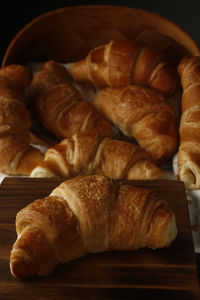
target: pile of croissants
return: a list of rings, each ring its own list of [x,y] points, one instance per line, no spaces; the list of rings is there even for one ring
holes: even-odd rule
[[[141,179],[165,179],[165,173],[161,167],[178,152],[178,176],[188,189],[200,189],[200,57],[184,57],[177,67],[171,65],[163,54],[136,41],[125,40],[119,41],[113,40],[106,44],[91,50],[83,60],[72,63],[69,71],[63,64],[51,60],[43,63],[40,69],[33,73],[26,67],[21,65],[9,65],[0,69],[0,172],[10,175],[25,175],[33,177],[59,177],[67,179],[47,197],[33,202],[18,213],[16,223],[18,237],[12,249],[10,263],[12,274],[19,279],[33,275],[48,275],[59,262],[66,262],[77,258],[88,252],[93,253],[108,250],[132,250],[142,247],[158,248],[168,246],[176,236],[177,231],[174,213],[170,209],[167,204],[151,191],[129,185],[121,185],[116,179],[136,180]],[[30,131],[33,118],[45,132],[55,137],[55,142],[44,154],[32,144]],[[167,98],[181,91],[181,116],[180,118]],[[95,97],[89,101],[84,101],[76,85],[96,89]]]

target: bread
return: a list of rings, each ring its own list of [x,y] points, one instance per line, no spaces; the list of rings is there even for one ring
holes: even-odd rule
[[[55,268],[58,263],[64,263],[78,258],[87,253],[93,253],[111,250],[127,250],[131,251],[143,247],[157,248],[168,247],[176,236],[177,231],[174,213],[170,209],[165,201],[161,200],[158,195],[148,189],[135,187],[127,184],[123,185],[118,182],[114,182],[106,177],[99,175],[93,175],[78,177],[65,181],[52,191],[46,198],[36,200],[18,212],[16,219],[16,229],[18,237],[12,248],[10,259],[10,265],[11,273],[17,278],[26,278],[33,275],[47,275]]]
[[[97,88],[112,87],[122,87],[133,84],[139,84],[151,87],[167,95],[172,95],[177,91],[180,85],[177,69],[171,66],[169,62],[163,57],[162,53],[150,48],[149,48],[137,41],[131,40],[111,40],[108,44],[94,48],[89,52],[87,57],[80,61],[74,63],[71,70],[71,74],[74,80],[78,82],[92,82]]]
[[[33,168],[42,161],[42,155],[39,150],[30,145],[30,137],[29,132],[31,124],[29,113],[25,106],[24,97],[25,90],[31,80],[32,75],[26,67],[18,65],[10,65],[0,69],[0,103],[1,107],[0,114],[0,172],[10,175],[29,175]]]
[[[160,93],[149,88],[136,85],[133,85],[122,88],[104,88],[92,102],[95,107],[120,130],[122,131],[124,135],[130,138],[134,138],[142,148],[143,148],[149,153],[156,164],[161,164],[172,158],[173,154],[176,152],[178,144],[178,124],[176,114],[174,110]]]
[[[132,143],[120,140],[109,138],[102,138],[95,130],[88,132],[78,132],[70,138],[64,140],[60,143],[48,149],[44,156],[44,161],[31,172],[30,177],[57,177],[70,178],[78,175],[89,174],[100,174],[108,176],[109,178],[120,179],[124,178],[132,180],[135,179],[165,179],[165,172],[151,162],[150,157],[147,152],[138,146]]]
[[[186,189],[191,190],[200,188],[200,57],[185,57],[180,63],[178,69],[180,74],[182,87],[183,87],[182,98],[182,113],[180,123],[180,144],[178,152],[178,176],[180,180],[184,182]]]
[[[108,121],[103,118],[92,106],[92,105],[83,101],[79,93],[70,83],[69,75],[65,67],[60,64],[53,61],[47,61],[42,66],[33,76],[33,79],[28,89],[27,95],[30,107],[33,112],[34,117],[44,129],[51,133],[60,140],[70,137],[79,130],[86,130],[95,129],[106,136],[112,136],[112,128]]]

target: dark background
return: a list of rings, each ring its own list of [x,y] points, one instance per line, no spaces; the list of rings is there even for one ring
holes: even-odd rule
[[[117,5],[133,7],[143,9],[157,13],[175,22],[187,31],[199,46],[200,44],[200,0],[133,0],[95,1],[81,1],[77,0],[69,1],[61,1],[57,0],[51,1],[37,0],[33,1],[29,0],[24,1],[10,0],[5,0],[1,2],[0,11],[0,60],[2,60],[4,53],[12,39],[24,26],[38,16],[48,11],[68,6],[88,5],[89,4],[98,5],[103,4]]]

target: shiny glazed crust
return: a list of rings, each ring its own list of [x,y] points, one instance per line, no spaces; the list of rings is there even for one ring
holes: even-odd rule
[[[69,75],[65,67],[53,61],[47,61],[42,66],[33,76],[33,79],[28,89],[27,95],[29,100],[30,105],[35,117],[43,127],[45,129],[56,136],[60,140],[70,137],[79,130],[89,130],[95,128],[106,136],[112,136],[112,128],[108,121],[103,118],[94,108],[91,104],[83,101],[79,93],[70,83]]]
[[[164,163],[173,156],[177,149],[178,143],[178,126],[176,116],[174,111],[163,96],[163,95],[149,88],[136,85],[133,85],[122,88],[104,88],[92,102],[95,107],[119,129],[127,136],[135,139],[141,147],[151,154],[153,161],[158,164]]]
[[[199,189],[200,187],[200,120],[200,61],[199,57],[193,57],[189,58],[185,57],[180,63],[178,68],[181,78],[181,83],[183,88],[182,99],[182,114],[180,124],[180,144],[178,154],[178,173],[179,179],[183,181],[185,185],[188,190]]]
[[[110,138],[104,138],[98,134],[96,130],[92,131],[82,131],[77,133],[70,138],[64,140],[60,143],[48,149],[44,156],[44,161],[33,170],[30,176],[33,177],[57,177],[70,178],[78,175],[87,174],[100,174],[108,176],[109,178],[118,179],[126,178],[131,180],[136,179],[165,179],[165,173],[161,169],[151,162],[150,155],[145,150],[133,143]]]
[[[177,90],[179,86],[179,79],[177,71],[163,56],[161,52],[157,51],[146,46],[135,40],[111,40],[108,44],[92,49],[86,58],[73,64],[71,74],[75,81],[80,82],[92,82],[97,88],[112,87],[123,87],[132,84],[142,84],[153,88],[165,94],[170,95],[174,94]]]
[[[31,125],[29,113],[24,103],[25,89],[31,81],[32,75],[27,68],[19,65],[10,65],[1,69],[0,70],[0,104],[1,108],[0,113],[0,172],[11,175],[29,175],[33,168],[42,161],[42,156],[39,150],[31,146],[30,141],[29,130]]]

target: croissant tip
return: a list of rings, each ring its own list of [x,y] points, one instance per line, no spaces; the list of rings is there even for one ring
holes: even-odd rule
[[[17,259],[12,259],[10,262],[10,270],[12,275],[17,279],[25,279],[29,277],[30,275],[30,267],[27,261],[23,258],[15,258]]]

